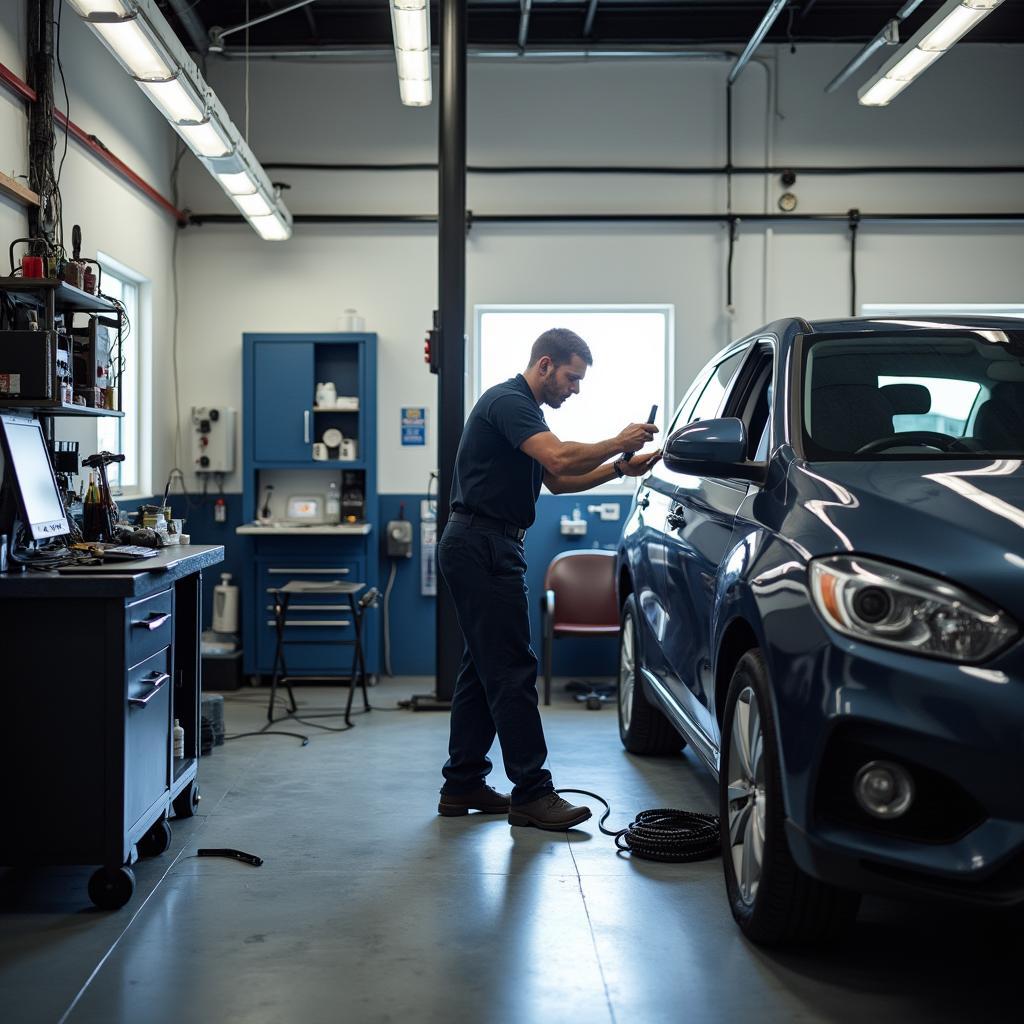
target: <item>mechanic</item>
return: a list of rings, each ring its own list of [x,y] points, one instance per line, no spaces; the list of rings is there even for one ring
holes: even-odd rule
[[[526,371],[485,391],[469,415],[457,454],[448,522],[438,547],[439,572],[452,595],[466,645],[452,701],[449,751],[438,810],[444,816],[464,815],[471,810],[508,814],[509,823],[562,832],[590,818],[589,808],[574,806],[554,793],[551,775],[544,767],[547,754],[537,696],[537,659],[531,647],[523,540],[535,517],[535,504],[543,482],[554,494],[582,492],[616,478],[641,476],[657,461],[661,452],[651,451],[626,459],[622,453],[638,452],[659,429],[651,423],[630,424],[614,437],[592,444],[560,441],[550,430],[539,407],[545,403],[555,409],[577,393],[593,358],[586,342],[571,330],[558,328],[544,332],[534,343]],[[493,766],[487,754],[497,734],[507,775],[514,787],[511,796],[497,792],[484,781]]]

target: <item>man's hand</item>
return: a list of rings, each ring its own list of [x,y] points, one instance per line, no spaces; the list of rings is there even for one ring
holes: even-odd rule
[[[660,430],[654,423],[632,423],[622,430],[615,439],[620,451],[624,453],[630,453],[638,451],[653,440],[654,434]]]
[[[634,455],[630,461],[619,461],[618,465],[625,477],[638,477],[644,475],[651,470],[661,458],[662,454],[660,449]]]

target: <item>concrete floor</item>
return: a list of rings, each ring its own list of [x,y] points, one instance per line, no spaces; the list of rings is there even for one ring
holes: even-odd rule
[[[113,914],[92,910],[85,892],[89,869],[48,869],[0,876],[0,1021],[17,1022],[245,1024],[430,1022],[488,1024],[833,1021],[1021,1020],[1020,976],[1024,939],[1019,922],[934,907],[867,902],[854,933],[836,949],[767,954],[743,941],[725,903],[720,863],[659,864],[618,857],[593,820],[566,836],[510,827],[501,817],[438,818],[434,812],[447,733],[447,715],[404,712],[365,715],[343,736],[318,732],[306,748],[288,737],[241,739],[219,747],[200,764],[203,799],[198,817],[174,824],[174,843],[166,855],[139,863],[134,902]],[[612,708],[591,712],[563,697],[544,713],[556,785],[596,789],[613,802],[612,824],[625,825],[639,809],[662,806],[714,810],[714,783],[690,756],[645,760],[623,754]],[[227,703],[228,732],[260,727],[266,694],[245,690]],[[197,846],[242,848],[265,858],[263,868],[194,856]],[[397,680],[371,690],[373,703],[388,708],[400,697],[431,688],[425,681]],[[312,687],[297,694],[305,705],[339,705],[344,691]]]

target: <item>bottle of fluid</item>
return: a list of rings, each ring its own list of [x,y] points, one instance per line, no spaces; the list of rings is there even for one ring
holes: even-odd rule
[[[95,482],[94,474],[90,473],[86,492],[83,499],[82,512],[83,521],[82,528],[85,540],[92,541],[101,539],[102,529],[101,523],[103,514],[102,499],[98,488]]]
[[[341,508],[339,483],[335,480],[331,480],[328,485],[328,490],[326,500],[326,519],[331,523],[338,523],[340,520]]]
[[[175,719],[173,730],[173,755],[175,759],[184,759],[184,744],[185,732],[178,719]]]
[[[231,573],[221,573],[220,582],[214,589],[213,600],[213,630],[218,633],[227,634],[235,633],[238,629],[239,595],[238,587],[230,582],[232,578]]]

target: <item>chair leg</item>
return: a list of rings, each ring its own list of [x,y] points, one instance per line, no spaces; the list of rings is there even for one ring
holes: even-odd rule
[[[274,712],[277,689],[280,678],[287,672],[284,663],[284,645],[283,641],[284,625],[284,610],[286,603],[286,597],[275,593],[274,602],[275,630],[276,642],[272,676],[271,690],[267,712],[267,719],[270,724],[274,721]]]

